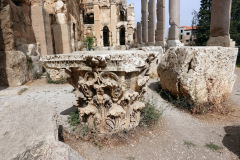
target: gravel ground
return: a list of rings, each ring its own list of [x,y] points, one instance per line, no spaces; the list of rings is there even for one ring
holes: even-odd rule
[[[155,128],[142,131],[129,139],[128,141],[121,145],[105,146],[101,149],[97,146],[89,142],[70,140],[67,142],[72,148],[76,150],[85,158],[92,160],[128,160],[126,159],[135,160],[157,160],[194,159],[199,160],[206,159],[210,160],[214,159],[221,160],[240,159],[240,112],[240,69],[236,68],[236,73],[238,76],[233,92],[230,98],[236,112],[226,116],[214,115],[194,116],[182,110],[178,109],[167,102],[158,95],[155,90],[157,80],[150,80],[148,84],[149,88],[145,97],[154,101],[157,107],[164,109],[164,112],[160,122]],[[64,128],[70,128],[66,122],[68,114],[73,111],[72,104],[76,98],[72,92],[73,88],[67,84],[58,85],[52,84],[47,84],[43,78],[27,84],[24,86],[12,88],[0,88],[0,112],[10,105],[16,105],[19,103],[28,103],[29,100],[45,104],[50,106],[55,106],[58,113],[59,124],[63,125]],[[205,145],[211,142],[223,148],[221,150],[215,151],[208,149]],[[18,92],[23,88],[29,88],[19,96]],[[195,146],[189,146],[183,143],[191,143]]]

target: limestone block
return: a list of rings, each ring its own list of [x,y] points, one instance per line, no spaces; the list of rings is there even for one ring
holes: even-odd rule
[[[32,74],[31,76],[32,70],[28,68],[27,61],[25,54],[19,51],[8,51],[6,52],[0,52],[0,73],[4,75],[2,76],[0,76],[0,78],[1,85],[18,86],[23,84],[27,82],[31,79],[32,79]],[[3,84],[1,84],[2,82],[6,82]]]
[[[173,95],[187,98],[191,102],[201,104],[209,103],[214,104],[219,104],[225,100],[231,92],[235,81],[236,76],[234,74],[235,67],[238,50],[233,48],[215,47],[177,47],[175,48],[170,48],[165,54],[160,63],[158,67],[158,73],[162,87],[166,90],[172,93]]]
[[[64,13],[59,13],[54,16],[56,16],[56,20],[58,24],[66,24],[67,23],[67,19]]]
[[[0,125],[2,126],[0,132],[0,151],[1,149],[0,155],[1,159],[34,159],[38,160],[43,159],[52,159],[63,160],[67,159],[76,160],[82,160],[83,158],[75,151],[68,146],[68,145],[58,141],[58,132],[57,117],[57,113],[54,107],[55,106],[51,106],[45,102],[38,102],[30,98],[28,102],[18,100],[19,103],[15,103],[19,97],[15,95],[16,96],[11,96],[11,100],[6,103],[2,100],[0,100],[0,105],[2,109],[0,113]]]
[[[19,45],[18,50],[22,52],[26,55],[30,56],[32,60],[33,64],[33,71],[32,69],[33,73],[32,71],[34,78],[37,74],[41,74],[42,72],[42,64],[40,62],[40,53],[39,53],[37,48],[36,45],[32,44],[24,44],[20,46]]]
[[[151,62],[149,69],[149,74],[151,78],[154,78],[158,77],[157,68],[164,54],[163,49],[161,46],[150,46],[146,47],[142,47],[139,49],[149,53],[157,52],[159,53],[157,57]]]
[[[62,79],[66,79],[68,76],[65,72],[65,70],[63,69],[57,70],[51,69],[47,69],[47,72],[52,80],[54,81],[58,81]]]
[[[44,66],[50,69],[65,69],[65,70],[69,76],[68,81],[75,89],[75,95],[77,100],[74,104],[78,107],[80,122],[89,126],[90,128],[94,126],[101,134],[112,134],[125,129],[131,129],[139,125],[141,111],[145,105],[140,100],[146,91],[146,84],[149,78],[148,74],[150,63],[160,54],[157,52],[152,52],[136,51],[130,50],[132,51],[112,51],[76,52],[72,54],[68,54],[49,56],[42,57],[42,61],[44,62]],[[123,45],[124,48],[128,47]]]

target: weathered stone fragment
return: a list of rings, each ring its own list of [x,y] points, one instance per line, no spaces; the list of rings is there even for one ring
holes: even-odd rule
[[[75,104],[78,108],[81,122],[91,127],[95,127],[101,133],[114,133],[124,129],[130,129],[138,126],[140,119],[140,111],[146,105],[140,101],[146,90],[146,84],[149,78],[148,73],[150,64],[159,54],[158,52],[130,51],[96,51],[94,52],[77,52],[74,54],[67,54],[42,57],[45,66],[50,69],[66,69],[66,73],[69,74],[68,82],[75,88],[75,93],[77,100]]]
[[[27,59],[25,54],[19,51],[8,51],[6,52],[0,52],[0,85],[18,86],[23,84],[27,82],[31,79],[33,79],[32,70],[32,69],[29,65],[28,67]]]
[[[231,92],[235,81],[236,75],[235,77],[234,72],[238,50],[233,48],[213,47],[177,47],[175,48],[170,48],[165,54],[158,67],[158,73],[162,87],[174,95],[187,98],[191,102],[198,104],[203,104],[207,103],[214,104],[221,104],[228,96]]]
[[[57,117],[57,113],[54,106],[50,106],[45,102],[41,101],[41,102],[31,99],[26,103],[25,101],[19,101],[19,95],[13,95],[8,97],[5,93],[5,100],[9,99],[8,104],[6,101],[0,100],[1,111],[0,114],[0,123],[1,127],[0,134],[0,151],[1,149],[0,155],[1,159],[35,159],[37,160],[48,159],[67,160],[65,159],[78,160],[84,159],[75,151],[68,146],[68,145],[58,141],[58,132]],[[18,104],[14,103],[18,100]]]

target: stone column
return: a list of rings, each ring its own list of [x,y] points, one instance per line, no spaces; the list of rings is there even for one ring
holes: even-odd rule
[[[157,0],[157,24],[156,39],[156,45],[159,46],[165,47],[165,0]]]
[[[100,13],[100,10],[98,1],[96,0],[94,0],[94,22],[95,34],[96,42],[94,42],[98,45],[96,46],[101,46],[102,42],[101,44],[102,41],[100,37],[101,33],[103,28],[101,28]]]
[[[44,10],[43,6],[37,4],[32,6],[31,7],[31,17],[34,34],[36,41],[40,43],[41,53],[41,55],[52,55],[53,53],[52,37],[51,32],[51,28],[49,16],[48,12],[45,10]]]
[[[142,44],[142,25],[139,21],[137,24],[137,31],[138,43],[141,44]]]
[[[169,23],[171,27],[169,28],[168,39],[168,47],[171,47],[182,46],[184,45],[180,42],[179,37],[180,18],[180,0],[169,0]]]
[[[155,43],[155,20],[156,8],[155,10],[156,3],[155,5],[155,0],[149,0],[148,7],[149,14],[148,31],[148,45],[154,45]]]
[[[141,4],[142,20],[142,39],[143,43],[147,44],[148,40],[148,15],[147,17],[148,13],[148,5],[147,0],[141,0]]]
[[[231,16],[231,10],[232,0],[212,0],[211,19],[210,34],[210,38],[208,42],[207,43],[208,46],[216,46],[231,47],[235,47],[235,42],[230,39],[230,33],[229,35]]]
[[[116,28],[117,20],[116,11],[117,13],[116,3],[111,3],[111,12],[110,10],[111,16],[111,23],[112,37],[111,43],[112,45],[110,46],[116,46],[117,42],[116,41],[116,31],[117,33]]]

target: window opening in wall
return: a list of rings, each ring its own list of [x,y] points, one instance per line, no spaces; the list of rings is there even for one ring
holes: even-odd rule
[[[109,30],[107,26],[106,25],[103,29],[103,42],[104,46],[109,46]]]
[[[120,45],[125,45],[125,27],[121,27],[120,32]]]
[[[87,13],[87,14],[83,14],[84,16],[84,24],[94,24],[94,13]],[[82,12],[84,13],[84,11]]]
[[[125,16],[125,15],[124,11],[120,11],[120,21],[126,21]]]

